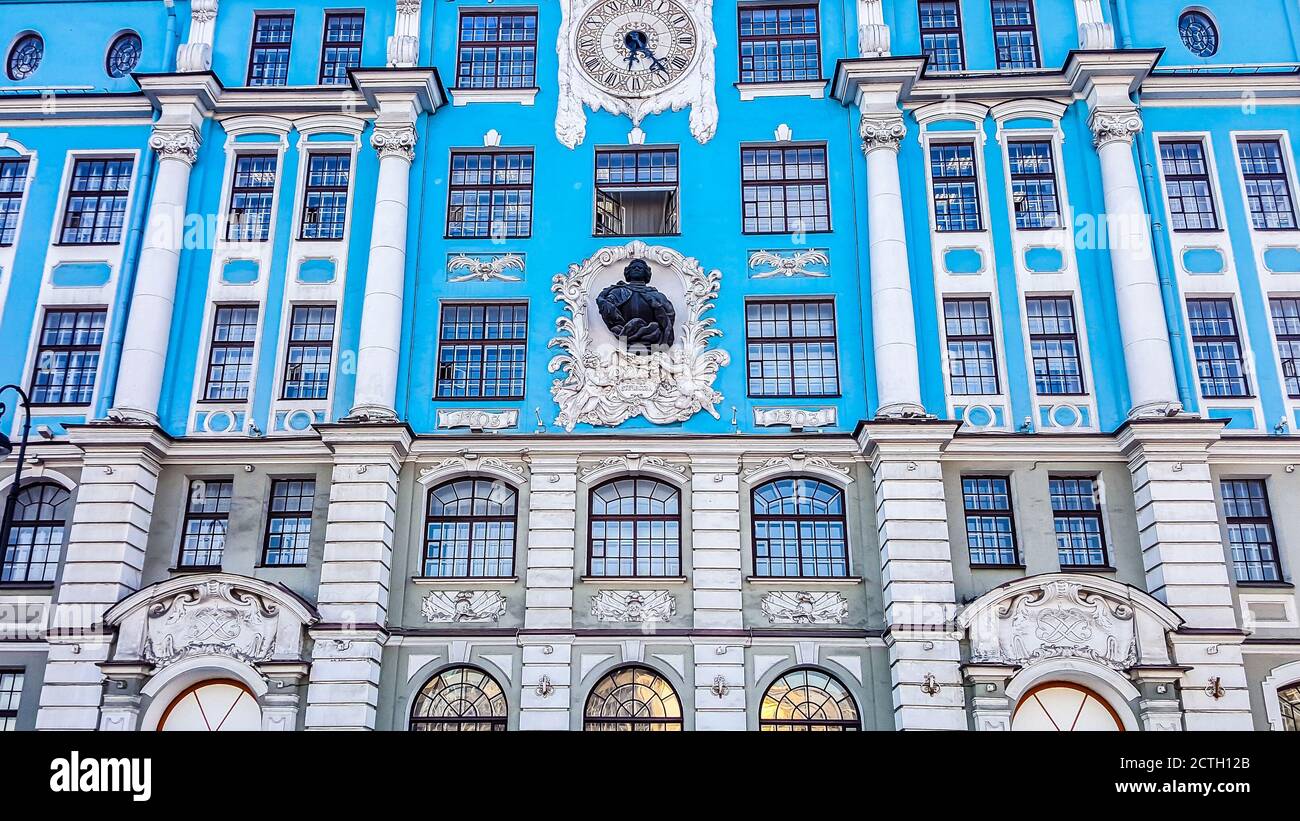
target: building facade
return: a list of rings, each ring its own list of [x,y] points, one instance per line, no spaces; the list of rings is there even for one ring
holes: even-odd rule
[[[16,486],[13,455],[0,466],[8,507],[0,585],[0,725],[7,729],[555,729],[559,730],[956,729],[1296,730],[1300,715],[1300,514],[1287,503],[1300,492],[1300,255],[1295,134],[1300,115],[1300,4],[1163,0],[564,0],[260,4],[255,0],[1,1],[0,26],[0,384],[11,382],[0,432],[33,435]]]

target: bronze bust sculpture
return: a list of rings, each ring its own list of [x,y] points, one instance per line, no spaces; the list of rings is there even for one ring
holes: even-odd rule
[[[675,309],[670,300],[658,290],[648,284],[651,278],[651,269],[643,259],[632,259],[625,268],[622,280],[603,289],[595,300],[601,316],[610,331],[631,346],[646,348],[658,345],[671,346],[674,340]]]

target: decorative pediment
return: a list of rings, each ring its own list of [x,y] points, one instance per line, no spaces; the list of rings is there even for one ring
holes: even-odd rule
[[[1139,664],[1170,664],[1166,633],[1177,629],[1182,621],[1172,610],[1141,590],[1105,579],[1058,573],[1029,577],[998,587],[971,603],[958,617],[958,625],[969,632],[971,662],[1024,665],[1051,658],[1082,658],[1121,671]]]
[[[784,475],[817,475],[840,484],[848,484],[853,482],[850,466],[830,461],[823,456],[810,455],[801,451],[797,451],[787,456],[774,456],[743,472],[743,477],[747,482],[754,484]]]
[[[625,473],[644,473],[658,476],[679,484],[686,481],[688,470],[685,464],[670,461],[658,456],[631,453],[607,457],[580,470],[580,476],[584,482],[593,483]]]
[[[481,456],[474,453],[464,452],[419,469],[419,481],[426,485],[459,475],[470,474],[487,474],[509,482],[522,483],[526,481],[528,473],[523,463],[507,460],[494,456]]]

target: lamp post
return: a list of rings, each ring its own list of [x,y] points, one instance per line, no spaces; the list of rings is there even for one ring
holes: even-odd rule
[[[21,476],[25,460],[31,425],[29,397],[21,387],[15,384],[0,386],[0,395],[11,388],[20,398],[24,414],[23,425],[13,480],[3,506],[3,515],[0,519],[0,538],[4,541],[0,546],[0,556],[7,548],[10,528],[20,488]],[[0,461],[6,459],[13,450],[13,444],[10,438],[0,429]],[[1,422],[8,407],[0,401],[0,420]]]

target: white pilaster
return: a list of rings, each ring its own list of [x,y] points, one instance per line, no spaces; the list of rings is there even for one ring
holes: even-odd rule
[[[740,630],[744,627],[741,589],[742,567],[740,528],[740,465],[738,457],[709,457],[692,458],[692,581],[693,627],[698,630]],[[697,730],[746,730],[746,715],[744,649],[741,641],[699,640],[694,642],[695,724]]]
[[[1115,48],[1113,27],[1104,20],[1101,0],[1075,0],[1079,46],[1082,50],[1106,50]]]
[[[211,70],[213,45],[215,38],[215,25],[218,12],[218,0],[191,0],[190,6],[191,18],[187,41],[179,46],[177,52],[177,72],[206,72]]]
[[[421,0],[397,0],[394,34],[387,39],[387,66],[392,67],[413,67],[418,64],[419,56]]]
[[[884,21],[883,12],[883,0],[857,0],[859,57],[873,57],[890,56],[890,30]]]

